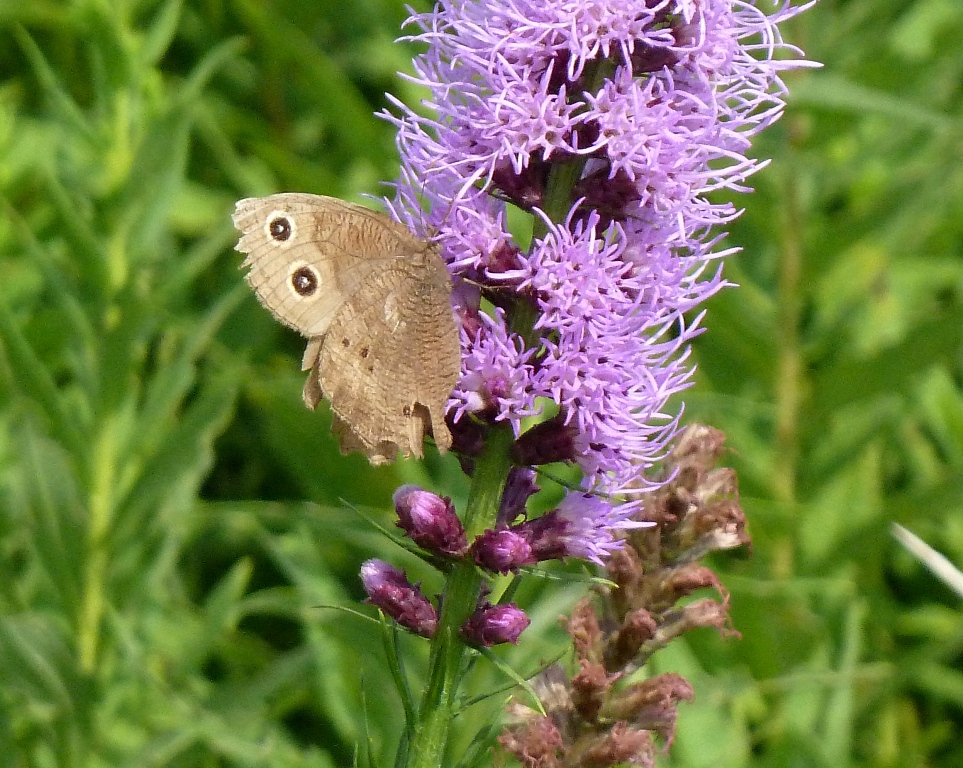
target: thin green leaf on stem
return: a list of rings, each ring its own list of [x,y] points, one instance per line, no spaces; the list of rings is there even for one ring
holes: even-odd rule
[[[382,638],[386,659],[405,713],[405,736],[410,740],[418,721],[417,705],[414,700],[403,664],[403,657],[400,651],[399,642],[400,629],[396,623],[386,618],[383,613],[379,612]]]

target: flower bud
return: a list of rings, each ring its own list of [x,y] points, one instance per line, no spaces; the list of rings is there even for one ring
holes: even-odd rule
[[[575,446],[575,441],[578,431],[575,421],[566,424],[563,415],[559,414],[553,418],[535,425],[522,434],[516,441],[512,448],[512,458],[518,465],[538,465],[564,461],[570,461],[576,458],[578,452]]]
[[[456,557],[462,555],[467,549],[467,541],[463,526],[456,514],[450,498],[443,498],[413,485],[406,485],[398,488],[395,493],[393,499],[398,517],[397,525],[417,544],[427,550]]]
[[[369,596],[367,602],[377,607],[384,613],[412,632],[428,638],[432,637],[437,630],[438,612],[417,586],[408,581],[404,572],[381,560],[372,559],[363,563],[360,574],[364,587]]]
[[[486,647],[507,642],[517,644],[520,634],[530,625],[530,618],[515,604],[493,605],[486,600],[482,600],[475,611],[462,627],[461,634],[464,641],[470,645]]]
[[[458,457],[463,472],[470,477],[474,475],[474,458],[481,453],[484,443],[486,425],[480,420],[466,415],[456,420],[455,412],[449,412],[444,419],[453,439],[452,450]]]
[[[551,559],[581,558],[602,565],[612,552],[622,548],[624,542],[613,535],[617,530],[644,527],[652,524],[629,519],[634,507],[630,503],[615,507],[607,501],[586,493],[571,493],[564,498],[557,508],[535,519],[519,524],[512,529],[524,535],[530,544],[534,557],[539,561]]]
[[[489,571],[506,574],[523,566],[533,565],[536,561],[526,536],[514,530],[506,528],[488,529],[476,539],[472,546],[471,551],[477,565]]]
[[[508,526],[515,521],[519,516],[524,515],[528,499],[540,490],[535,483],[536,474],[533,469],[526,467],[513,467],[509,473],[503,493],[497,518],[499,524]]]

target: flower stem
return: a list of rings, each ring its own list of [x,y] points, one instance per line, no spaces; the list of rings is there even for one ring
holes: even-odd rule
[[[84,673],[93,674],[96,667],[100,641],[101,625],[107,604],[105,594],[108,566],[108,538],[114,506],[113,491],[116,484],[117,466],[117,419],[112,416],[104,420],[103,427],[94,444],[91,488],[89,499],[90,512],[82,596],[78,618],[77,643],[80,666]]]
[[[483,577],[471,561],[463,561],[449,573],[444,590],[437,633],[433,639],[429,668],[429,681],[421,706],[421,718],[411,743],[408,764],[409,768],[436,768],[444,764],[444,754],[454,710],[458,679],[466,647],[459,637],[459,629],[475,609]],[[484,448],[476,463],[464,523],[469,539],[494,525],[511,463],[510,452],[514,437],[512,430],[507,424],[496,424],[489,429]]]
[[[573,190],[581,177],[588,159],[586,155],[575,155],[562,162],[555,162],[550,170],[542,202],[542,209],[551,221],[557,223],[564,222],[569,213],[572,205]],[[610,76],[615,68],[614,62],[606,59],[592,62],[586,66],[583,75],[584,89],[586,93],[594,93],[600,88],[606,77]],[[533,231],[535,239],[544,237],[548,230],[546,222],[539,217],[535,218]]]
[[[411,746],[409,768],[435,768],[442,765],[460,669],[465,647],[458,636],[459,629],[475,608],[482,582],[482,576],[471,562],[463,562],[454,568],[446,582],[438,631],[433,640],[428,686],[421,707],[422,719]],[[494,525],[507,476],[511,466],[510,452],[514,432],[505,424],[496,424],[489,429],[484,449],[476,463],[464,524],[469,540]],[[573,190],[584,169],[586,158],[577,156],[553,166],[550,172],[542,208],[553,222],[563,221],[570,210]],[[529,338],[537,318],[533,307],[520,303],[512,309],[510,324],[513,332]],[[548,229],[545,221],[536,216],[534,227],[535,237],[544,237]],[[603,67],[596,67],[586,79],[592,84]]]
[[[455,704],[455,696],[465,648],[458,635],[459,629],[470,616],[476,605],[484,578],[471,561],[459,563],[452,571],[445,585],[437,633],[433,639],[429,668],[429,682],[422,702],[420,722],[410,745],[408,768],[436,768],[444,763],[444,753]],[[514,434],[508,424],[496,424],[489,427],[484,448],[476,463],[466,512],[463,522],[469,541],[494,525],[508,473],[512,465],[510,455]],[[587,158],[576,156],[554,165],[549,173],[542,208],[552,222],[563,222],[570,211],[573,189],[581,177]],[[533,305],[518,301],[510,313],[510,329],[530,342],[537,314]],[[603,72],[609,71],[609,62],[587,66],[585,80],[589,88],[597,87]],[[533,223],[536,238],[544,237],[548,230],[546,222],[538,216]]]

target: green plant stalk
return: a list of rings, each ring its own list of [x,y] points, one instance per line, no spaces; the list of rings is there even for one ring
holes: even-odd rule
[[[557,223],[564,222],[570,211],[573,201],[573,190],[581,178],[588,158],[584,155],[575,155],[562,162],[555,162],[550,171],[542,201],[541,208],[550,221]],[[605,79],[615,72],[615,63],[610,60],[599,60],[586,65],[583,75],[584,93],[591,94],[597,93],[604,83]],[[543,238],[548,231],[548,226],[542,217],[536,216],[533,229],[533,239]]]
[[[442,607],[437,633],[433,639],[429,667],[429,683],[423,698],[418,725],[410,747],[408,768],[438,768],[443,765],[449,728],[455,714],[458,679],[466,648],[458,636],[459,629],[472,613],[479,597],[483,576],[471,561],[465,561],[457,565],[449,575],[443,593]],[[507,424],[496,424],[489,428],[484,448],[476,463],[466,513],[463,522],[469,541],[495,524],[503,491],[512,462],[509,454],[515,436]],[[570,210],[573,190],[584,169],[586,158],[578,156],[553,166],[548,178],[541,208],[552,222],[563,222]],[[532,305],[520,301],[512,309],[509,320],[511,330],[532,344],[537,313]],[[595,88],[610,65],[605,62],[586,72],[586,82]],[[536,216],[533,228],[534,238],[541,239],[549,230],[544,218]]]
[[[795,505],[797,498],[797,478],[800,462],[799,433],[805,371],[801,334],[803,302],[804,216],[799,190],[798,174],[789,172],[784,189],[785,211],[778,283],[780,342],[775,394],[776,409],[773,494],[778,501],[790,508]],[[784,537],[774,546],[773,574],[776,579],[788,578],[793,572],[793,543]],[[787,165],[796,162],[792,136],[800,131],[792,118],[789,122],[790,141]]]
[[[105,419],[95,445],[89,501],[89,522],[87,542],[87,553],[82,596],[78,620],[78,652],[81,669],[87,674],[92,674],[96,668],[100,637],[100,628],[106,606],[105,597],[108,563],[107,541],[113,512],[113,489],[116,483],[117,424],[115,415]]]
[[[455,567],[448,577],[444,591],[437,633],[433,639],[429,668],[429,682],[422,701],[420,717],[410,748],[408,764],[410,768],[437,768],[444,764],[444,754],[455,709],[458,678],[466,648],[458,635],[459,629],[472,613],[477,602],[483,579],[473,562],[466,560]],[[510,451],[514,437],[511,427],[505,423],[490,427],[483,451],[477,460],[464,522],[470,540],[486,529],[494,526],[503,490],[511,465]]]

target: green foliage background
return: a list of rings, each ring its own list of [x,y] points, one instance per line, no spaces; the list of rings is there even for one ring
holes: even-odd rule
[[[369,756],[388,764],[402,723],[377,624],[320,606],[357,604],[360,561],[378,555],[403,564],[431,590],[438,579],[358,520],[341,498],[387,521],[392,489],[415,481],[464,501],[465,484],[452,457],[377,469],[332,447],[327,414],[306,412],[300,404],[299,339],[275,324],[243,287],[228,214],[239,197],[296,189],[355,199],[396,175],[391,127],[373,117],[388,91],[413,104],[420,94],[394,72],[410,68],[411,49],[393,42],[406,13],[396,0],[313,2],[290,0],[0,0],[0,766],[339,766]],[[696,352],[699,368],[685,413],[727,431],[754,542],[753,553],[717,561],[742,640],[722,640],[707,630],[660,653],[654,671],[681,670],[696,687],[697,701],[682,707],[678,740],[661,764],[688,767],[963,766],[963,617],[959,597],[938,583],[890,537],[896,520],[963,565],[963,14],[957,0],[823,0],[785,32],[825,69],[792,74],[789,112],[755,145],[758,156],[772,157],[729,240],[745,249],[725,267],[736,288],[713,300]],[[578,594],[547,582],[521,595],[536,620],[521,646],[504,656],[524,672],[563,648],[555,619]],[[466,734],[488,722],[504,701],[503,693],[462,714]],[[416,683],[423,644],[401,638]],[[478,691],[505,681],[486,666],[473,682]]]

